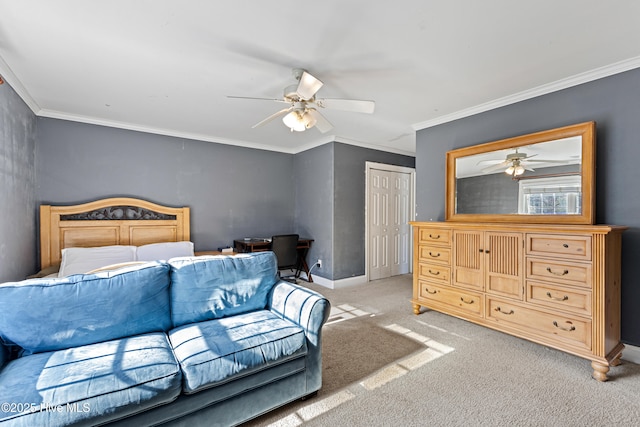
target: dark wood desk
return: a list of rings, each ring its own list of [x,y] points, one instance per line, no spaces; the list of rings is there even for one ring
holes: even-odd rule
[[[271,243],[270,239],[254,238],[249,239],[238,239],[234,240],[234,248],[235,252],[245,253],[252,252],[269,251]],[[303,270],[306,274],[309,282],[313,282],[313,280],[306,259],[309,248],[314,240],[309,238],[299,238],[297,247],[298,251],[298,255],[299,265],[296,271],[295,277],[298,278]]]

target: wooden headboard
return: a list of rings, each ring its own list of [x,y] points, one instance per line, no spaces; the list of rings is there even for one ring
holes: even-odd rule
[[[190,241],[190,212],[189,207],[172,208],[133,198],[108,198],[78,205],[66,206],[40,205],[40,247],[41,269],[60,263],[62,249],[69,247],[91,247],[115,245],[130,245],[139,246],[152,243],[184,241]]]

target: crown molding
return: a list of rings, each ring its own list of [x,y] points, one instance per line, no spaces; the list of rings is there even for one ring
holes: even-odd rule
[[[0,57],[0,73],[5,81],[5,83],[9,85],[25,103],[31,109],[34,114],[39,115],[41,109],[38,103],[31,96],[25,87],[2,57]]]
[[[640,67],[640,57],[635,57],[585,72],[566,78],[504,97],[432,119],[411,125],[415,131],[446,123],[512,104],[568,88],[627,71]]]
[[[286,149],[280,146],[253,143],[246,141],[215,137],[203,134],[175,131],[167,129],[138,125],[126,122],[98,119],[94,117],[64,113],[54,110],[41,109],[37,116],[64,120],[115,128],[172,137],[221,144],[237,146],[262,150],[286,153],[295,155],[295,151]]]
[[[386,146],[380,146],[334,135],[324,136],[317,140],[307,144],[293,148],[287,148],[266,144],[259,144],[241,140],[221,138],[202,134],[175,131],[138,125],[126,122],[98,119],[89,116],[75,115],[41,108],[38,103],[30,94],[5,61],[0,56],[0,73],[6,81],[33,112],[36,116],[60,119],[167,136],[243,147],[291,154],[295,154],[332,142],[338,142],[370,149],[404,155],[415,156],[415,152],[397,149]],[[439,125],[547,94],[634,69],[640,68],[640,56],[622,61],[527,90],[432,119],[414,124],[410,127],[415,131]]]
[[[399,149],[393,147],[381,146],[373,144],[341,137],[336,137],[333,141],[343,143],[350,145],[358,146],[364,148],[381,151],[397,154],[409,156],[413,157],[417,156],[415,152]]]
[[[179,138],[236,146],[255,149],[291,154],[295,154],[332,142],[339,142],[360,147],[410,156],[414,157],[415,153],[388,147],[379,146],[333,135],[326,135],[310,143],[290,149],[279,146],[264,144],[258,144],[240,140],[220,138],[202,134],[172,131],[172,130],[158,128],[138,125],[126,122],[98,119],[94,117],[64,113],[54,110],[40,109],[37,115],[41,117],[51,118],[122,129]]]

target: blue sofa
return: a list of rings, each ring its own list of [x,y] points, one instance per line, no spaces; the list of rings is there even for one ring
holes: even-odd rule
[[[111,425],[146,425],[223,426],[236,425],[292,401],[312,395],[321,387],[321,328],[329,316],[330,302],[317,293],[277,278],[276,258],[270,251],[233,257],[201,257],[175,258],[166,262],[152,262],[113,271],[51,279],[34,279],[0,285],[0,425],[14,426]]]

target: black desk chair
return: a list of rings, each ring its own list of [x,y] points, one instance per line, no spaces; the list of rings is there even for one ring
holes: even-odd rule
[[[286,235],[278,235],[272,236],[271,245],[271,249],[275,254],[277,259],[278,275],[281,279],[294,283],[296,283],[296,275],[299,269],[299,262],[297,249],[299,236],[298,234],[288,234]],[[280,270],[285,270],[288,269],[295,270],[293,275],[287,276],[281,276]]]

